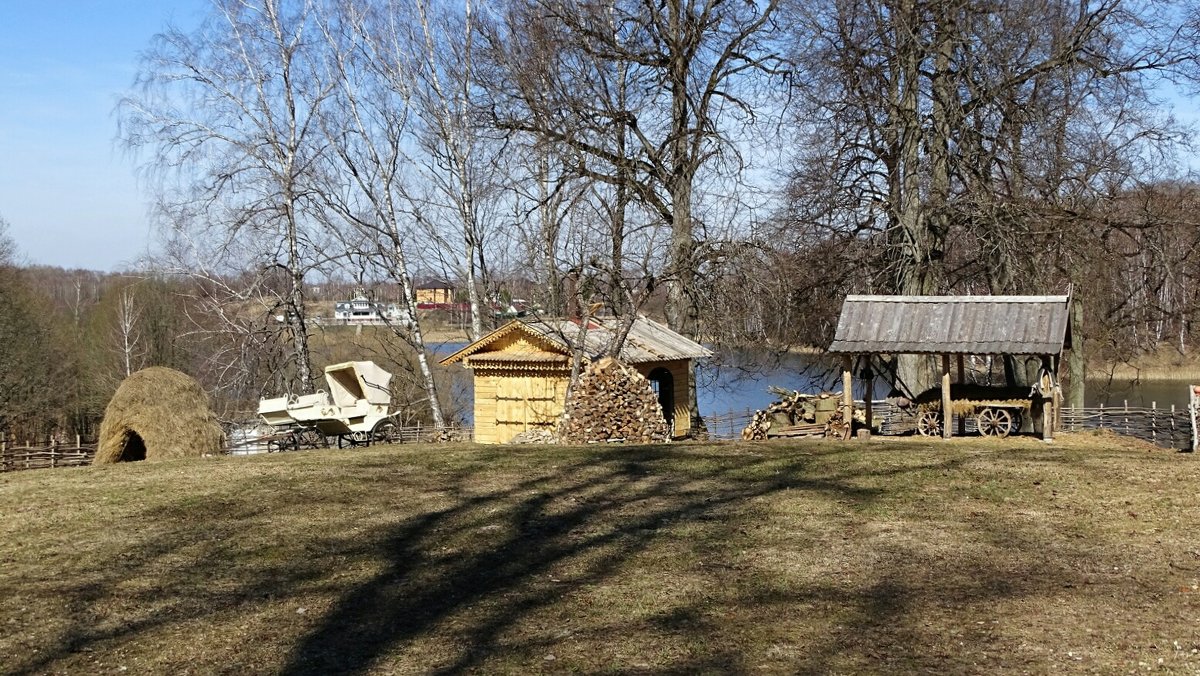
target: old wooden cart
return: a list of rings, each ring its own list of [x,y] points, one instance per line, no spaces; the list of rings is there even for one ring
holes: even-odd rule
[[[952,415],[974,419],[976,427],[981,435],[1002,438],[1020,430],[1023,420],[1029,415],[1033,402],[1029,387],[997,387],[977,385],[955,385],[951,386],[950,398]],[[941,436],[946,419],[940,388],[931,388],[913,400],[916,407],[916,431],[925,436]]]
[[[311,394],[260,399],[258,412],[263,421],[279,431],[267,440],[269,450],[299,449],[326,446],[328,437],[336,437],[339,448],[347,446],[367,446],[374,442],[392,442],[398,439],[398,429],[394,421],[395,413],[389,411],[391,399],[389,385],[392,375],[371,361],[352,361],[329,366],[325,370],[325,378],[329,389]]]

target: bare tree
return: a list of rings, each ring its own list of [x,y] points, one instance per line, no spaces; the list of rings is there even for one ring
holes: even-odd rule
[[[141,312],[136,303],[134,291],[130,285],[119,291],[114,328],[114,340],[123,372],[126,378],[141,367],[140,360],[144,352],[141,342],[140,324]]]
[[[1181,63],[1166,3],[1033,1],[997,4],[958,0],[831,0],[792,4],[790,16],[796,41],[799,165],[793,177],[793,221],[822,224],[830,233],[879,241],[869,285],[893,292],[922,295],[956,289],[1008,293],[1047,288],[1062,266],[1045,223],[1066,224],[1062,216],[1090,211],[1113,187],[1133,185],[1171,132],[1147,105],[1147,77]],[[911,359],[902,363],[901,378],[918,389],[931,381],[930,372]],[[1069,227],[1072,250],[1081,241],[1094,242],[1087,217]]]
[[[338,85],[335,94],[337,105],[322,117],[321,125],[331,150],[326,166],[330,176],[347,176],[344,182],[331,180],[322,198],[333,213],[352,228],[341,236],[347,253],[370,256],[385,275],[399,286],[404,321],[392,329],[414,348],[422,382],[435,426],[444,425],[437,383],[425,349],[425,341],[417,309],[414,281],[410,263],[412,242],[420,237],[417,219],[407,198],[406,172],[411,166],[409,150],[413,140],[411,117],[413,95],[411,35],[405,32],[407,14],[401,13],[406,7],[393,3],[384,10],[372,3],[343,2],[322,24],[327,46],[326,75]]]
[[[506,13],[488,29],[490,60],[496,64],[492,108],[497,126],[569,148],[577,159],[580,174],[615,187],[610,214],[614,275],[622,275],[621,244],[626,205],[635,200],[667,226],[671,237],[663,278],[667,287],[666,315],[671,327],[693,337],[699,332],[697,271],[701,264],[694,211],[700,172],[722,155],[735,155],[730,124],[754,117],[749,85],[760,75],[776,73],[778,61],[768,42],[777,3],[670,0],[664,3],[615,0],[597,3],[562,0],[523,0],[509,3]],[[697,412],[694,377],[690,385],[692,410]]]
[[[328,96],[332,85],[312,79],[309,49],[313,6],[311,1],[267,0],[217,0],[210,18],[191,35],[172,28],[157,37],[153,46],[143,57],[136,92],[120,102],[122,140],[128,149],[151,153],[144,168],[157,179],[158,196],[168,228],[208,227],[225,243],[217,252],[253,247],[261,255],[256,262],[264,271],[274,266],[285,272],[288,282],[280,313],[289,331],[298,388],[308,392],[313,386],[304,285],[305,274],[313,264],[314,251],[306,249],[306,208],[312,200],[309,174],[320,153],[319,132],[315,127],[316,113]]]

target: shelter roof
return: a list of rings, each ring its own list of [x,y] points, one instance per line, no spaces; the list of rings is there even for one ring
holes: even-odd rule
[[[828,351],[835,353],[888,353],[1053,355],[1070,346],[1069,323],[1069,296],[892,296],[852,295],[845,298],[834,339]]]
[[[484,352],[487,347],[516,332],[521,332],[542,341],[566,354],[572,352],[574,346],[582,341],[582,351],[587,358],[595,359],[604,355],[621,327],[619,318],[607,317],[590,319],[585,331],[579,321],[559,318],[528,318],[512,321],[442,360],[441,364],[448,365],[467,358],[479,359],[478,353]],[[633,322],[618,357],[628,364],[703,358],[711,356],[712,352],[703,346],[657,322],[639,315]]]

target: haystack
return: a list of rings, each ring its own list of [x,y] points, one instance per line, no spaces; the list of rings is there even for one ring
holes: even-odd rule
[[[150,459],[193,457],[222,452],[224,434],[209,406],[206,394],[195,379],[179,371],[163,367],[150,367],[134,373],[121,383],[106,409],[100,430],[100,440],[94,463],[100,464]]]

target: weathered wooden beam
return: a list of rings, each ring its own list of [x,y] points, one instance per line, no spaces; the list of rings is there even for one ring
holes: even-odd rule
[[[874,377],[873,370],[871,366],[871,356],[868,354],[865,370],[865,384],[864,401],[866,426],[869,431],[873,426],[873,407]]]
[[[854,359],[852,355],[846,355],[843,359],[843,419],[847,425],[852,431],[853,417],[852,372]]]
[[[943,420],[942,423],[942,434],[944,439],[949,439],[951,436],[951,422],[952,418],[950,372],[950,359],[948,354],[942,354],[942,370],[941,387],[942,409]]]
[[[957,382],[961,385],[965,384],[965,367],[963,354],[957,354]],[[958,433],[961,437],[966,434],[966,416],[959,416],[958,423]],[[948,425],[949,418],[946,420]]]

